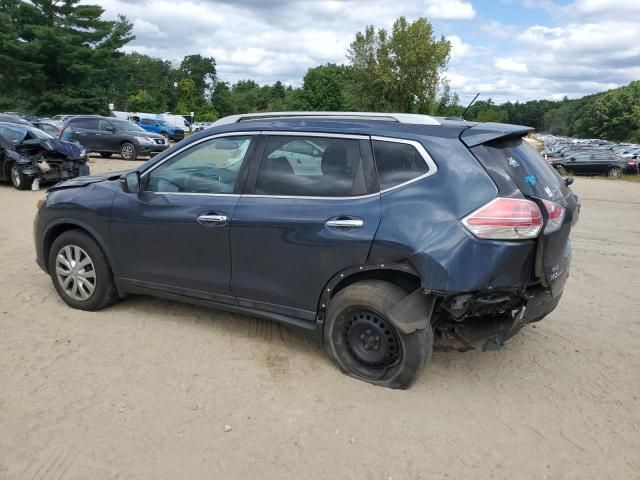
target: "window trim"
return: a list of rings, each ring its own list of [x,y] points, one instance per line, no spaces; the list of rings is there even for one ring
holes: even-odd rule
[[[395,186],[382,190],[378,189],[374,192],[356,196],[340,197],[313,196],[276,195],[237,193],[206,193],[184,192],[156,192],[144,191],[145,194],[217,196],[260,198],[315,200],[336,200],[341,201],[345,200],[364,199],[399,189],[435,174],[438,170],[437,165],[425,148],[419,141],[394,137],[360,134],[347,134],[316,132],[252,130],[250,131],[237,131],[215,134],[204,137],[186,145],[164,158],[160,161],[141,172],[141,180],[144,181],[151,172],[180,153],[200,143],[222,137],[245,136],[255,136],[257,149],[246,152],[253,158],[247,158],[246,165],[248,170],[254,168],[259,169],[262,158],[264,152],[260,150],[260,137],[277,136],[290,136],[338,138],[369,141],[373,155],[373,140],[407,144],[413,146],[423,158],[430,169],[425,174]],[[375,167],[375,158],[371,158]],[[243,190],[247,189],[246,181]]]
[[[419,142],[414,140],[404,139],[392,137],[376,136],[371,136],[371,141],[381,141],[385,142],[406,144],[414,147],[425,161],[428,167],[428,171],[421,175],[405,182],[379,191],[380,194],[386,193],[393,190],[400,188],[428,177],[434,174],[438,171],[438,167],[423,145]],[[372,143],[372,150],[374,153],[374,164],[375,162],[375,150]],[[377,171],[377,163],[376,165],[376,173]]]
[[[264,145],[265,149],[269,136],[305,137],[332,138],[356,140],[360,142],[364,141],[368,144],[368,148],[371,149],[370,136],[363,134],[347,134],[316,132],[286,131],[262,131],[261,133],[264,138]],[[257,194],[253,193],[244,193],[242,197],[255,198],[299,199],[306,200],[338,200],[361,199],[375,196],[380,194],[378,187],[373,192],[352,196],[312,196],[290,195]],[[261,164],[264,159],[264,148],[256,157],[253,174],[249,183],[249,188],[244,188],[254,193]],[[372,154],[369,159],[361,150],[361,159],[363,170],[365,177],[365,185],[370,191],[367,179],[365,162],[373,162]]]
[[[256,131],[248,131],[244,132],[227,132],[219,134],[210,135],[197,140],[182,147],[140,173],[141,179],[141,183],[145,182],[152,171],[181,153],[201,143],[219,138],[237,136],[252,136],[252,143],[257,142],[262,132]],[[188,192],[156,192],[144,190],[140,193],[163,195],[188,195],[238,197],[243,195],[240,193],[210,193]],[[251,157],[255,151],[252,152],[251,145],[246,153],[246,158],[240,170],[246,169],[253,160]],[[239,172],[238,179],[241,175],[241,172]]]

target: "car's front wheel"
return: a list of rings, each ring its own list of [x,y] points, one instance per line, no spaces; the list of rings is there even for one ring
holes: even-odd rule
[[[137,153],[136,148],[134,144],[129,142],[126,142],[121,145],[120,150],[120,154],[124,160],[128,160],[132,161],[137,159]]]
[[[389,319],[389,313],[397,303],[407,296],[406,292],[397,286],[383,281],[373,280],[354,283],[338,292],[328,306],[325,324],[324,337],[326,349],[333,362],[345,373],[356,378],[384,387],[405,389],[411,386],[419,376],[431,356],[433,349],[433,335],[431,326],[406,334],[398,330]]]
[[[90,236],[79,230],[69,230],[56,238],[51,247],[49,257],[49,271],[54,285],[61,298],[73,308],[90,311],[100,310],[117,300],[118,296],[114,285],[111,270],[104,254],[99,246]]]
[[[622,169],[617,167],[613,167],[615,168],[611,168],[608,172],[608,176],[611,178],[616,178],[616,179],[621,177],[623,172],[622,173]]]
[[[12,163],[9,169],[9,174],[11,183],[16,189],[21,190],[26,190],[30,188],[33,182],[33,178],[30,177],[21,172],[16,163]]]

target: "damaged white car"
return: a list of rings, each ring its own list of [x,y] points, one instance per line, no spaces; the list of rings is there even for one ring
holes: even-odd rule
[[[43,131],[31,126],[4,122],[0,122],[0,180],[11,182],[14,187],[20,190],[32,189],[37,190],[41,183],[51,183],[89,174],[86,151],[80,144],[57,139]]]

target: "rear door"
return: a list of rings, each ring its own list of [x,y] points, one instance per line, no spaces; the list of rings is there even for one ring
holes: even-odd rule
[[[73,119],[70,121],[65,129],[64,134],[62,139],[66,140],[77,141],[89,151],[99,151],[98,145],[99,141],[98,135],[99,131],[98,126],[99,122],[99,118],[80,118],[78,119]]]
[[[232,289],[241,305],[263,309],[311,321],[315,319],[318,301],[325,284],[337,273],[347,268],[364,264],[380,221],[380,196],[377,192],[370,142],[367,136],[271,132],[265,138],[259,164],[255,165],[247,180],[247,190],[238,201],[231,225]],[[303,158],[299,157],[302,144],[310,145]]]
[[[506,172],[513,182],[524,196],[537,202],[547,221],[547,212],[541,200],[548,200],[564,207],[565,212],[561,227],[552,233],[541,232],[539,238],[536,271],[540,279],[549,286],[554,295],[561,293],[568,276],[571,253],[569,235],[573,224],[577,221],[579,213],[578,199],[558,174],[542,157],[537,151],[521,138],[498,139],[475,146],[471,150],[475,155],[489,170],[496,169]]]

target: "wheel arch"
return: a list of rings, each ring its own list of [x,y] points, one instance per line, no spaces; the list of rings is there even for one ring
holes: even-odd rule
[[[75,219],[60,219],[48,226],[44,233],[42,245],[43,259],[48,272],[48,261],[51,248],[56,239],[62,234],[71,230],[81,230],[96,242],[106,257],[112,272],[115,276],[116,270],[114,266],[113,258],[109,249],[101,237],[93,228],[86,224]]]
[[[413,267],[409,263],[403,262],[398,263],[361,265],[348,268],[334,275],[325,285],[319,299],[318,306],[319,318],[323,318],[325,310],[333,296],[343,289],[357,282],[367,280],[381,280],[400,287],[409,294],[421,286],[421,278]]]

